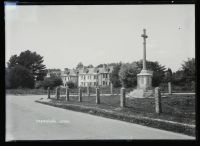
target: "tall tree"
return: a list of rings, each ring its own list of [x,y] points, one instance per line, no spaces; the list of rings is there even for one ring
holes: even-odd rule
[[[43,61],[44,61],[42,56],[41,56],[35,52],[32,52],[28,50],[27,51],[21,52],[19,56],[18,57],[15,55],[11,57],[8,64],[10,65],[8,66],[16,66],[14,65],[18,64],[29,70],[29,72],[33,75],[36,80],[43,80],[45,75],[46,75],[47,71],[46,73],[45,67],[46,68],[44,64],[43,65]]]
[[[119,78],[121,82],[123,87],[135,87],[137,84],[137,75],[139,72],[137,64],[134,61],[133,63],[129,63],[123,64],[122,65],[119,72]]]
[[[111,74],[110,75],[110,80],[112,83],[114,87],[121,87],[121,83],[119,79],[119,72],[122,64],[120,62],[119,64],[115,64],[115,67],[114,65],[113,70]]]

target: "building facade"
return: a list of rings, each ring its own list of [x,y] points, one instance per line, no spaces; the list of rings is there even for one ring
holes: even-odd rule
[[[63,86],[66,87],[68,82],[73,82],[77,87],[78,85],[78,74],[77,70],[73,69],[66,69],[63,71],[61,71],[61,78],[63,82]]]
[[[81,87],[94,86],[92,87],[99,86],[106,86],[111,84],[110,79],[110,74],[111,74],[113,70],[113,66],[110,66],[106,67],[104,66],[100,68],[93,67],[95,68],[82,68],[77,70],[75,69],[67,69],[66,67],[64,71],[57,72],[54,74],[60,76],[63,82],[63,86],[66,87],[68,82],[73,82],[76,86]],[[50,77],[50,73],[49,74],[48,72],[47,77]]]
[[[78,85],[79,87],[94,86],[103,86],[110,85],[110,74],[113,70],[113,67],[109,66],[111,67],[105,67],[105,66],[101,68],[84,68],[80,70],[79,69],[78,80]]]

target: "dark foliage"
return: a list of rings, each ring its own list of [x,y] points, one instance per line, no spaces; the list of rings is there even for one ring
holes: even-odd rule
[[[114,87],[121,87],[121,83],[119,79],[119,72],[122,64],[120,63],[118,64],[117,64],[114,66],[113,71],[110,75],[110,80],[112,83]]]
[[[62,85],[63,83],[61,78],[56,76],[50,76],[52,77],[45,78],[43,82],[42,80],[42,86],[45,90],[46,89],[49,87],[51,88],[49,89],[53,89],[54,87]]]
[[[77,88],[77,86],[74,82],[70,81],[66,83],[68,84],[67,85],[70,89],[74,88]]]
[[[34,88],[34,79],[33,75],[29,72],[29,70],[24,67],[20,65],[16,65],[16,66],[12,68],[7,71],[6,80],[7,80],[6,87],[9,88],[20,88],[18,87],[25,88]]]

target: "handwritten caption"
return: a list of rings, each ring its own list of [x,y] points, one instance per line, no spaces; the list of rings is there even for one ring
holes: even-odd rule
[[[43,120],[45,119],[41,120],[36,120],[36,123],[43,124],[57,124],[55,123],[62,124],[66,124],[71,122],[67,120],[61,120],[47,119]]]

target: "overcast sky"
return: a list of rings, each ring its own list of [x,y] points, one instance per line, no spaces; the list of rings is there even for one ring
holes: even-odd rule
[[[174,71],[178,70],[183,62],[189,58],[195,57],[195,26],[194,5],[78,5],[36,6],[22,6],[6,5],[5,10],[6,46],[6,62],[8,61],[11,55],[17,54],[28,49],[31,51],[35,51],[39,54],[44,57],[44,63],[47,68],[59,68],[63,70],[65,68],[75,68],[78,63],[81,62],[85,65],[93,64],[95,66],[102,63],[123,62],[132,62],[142,59],[143,49],[143,39],[141,36],[143,28],[146,28],[148,37],[147,40],[147,60],[153,61],[157,61],[161,64],[171,68]]]

